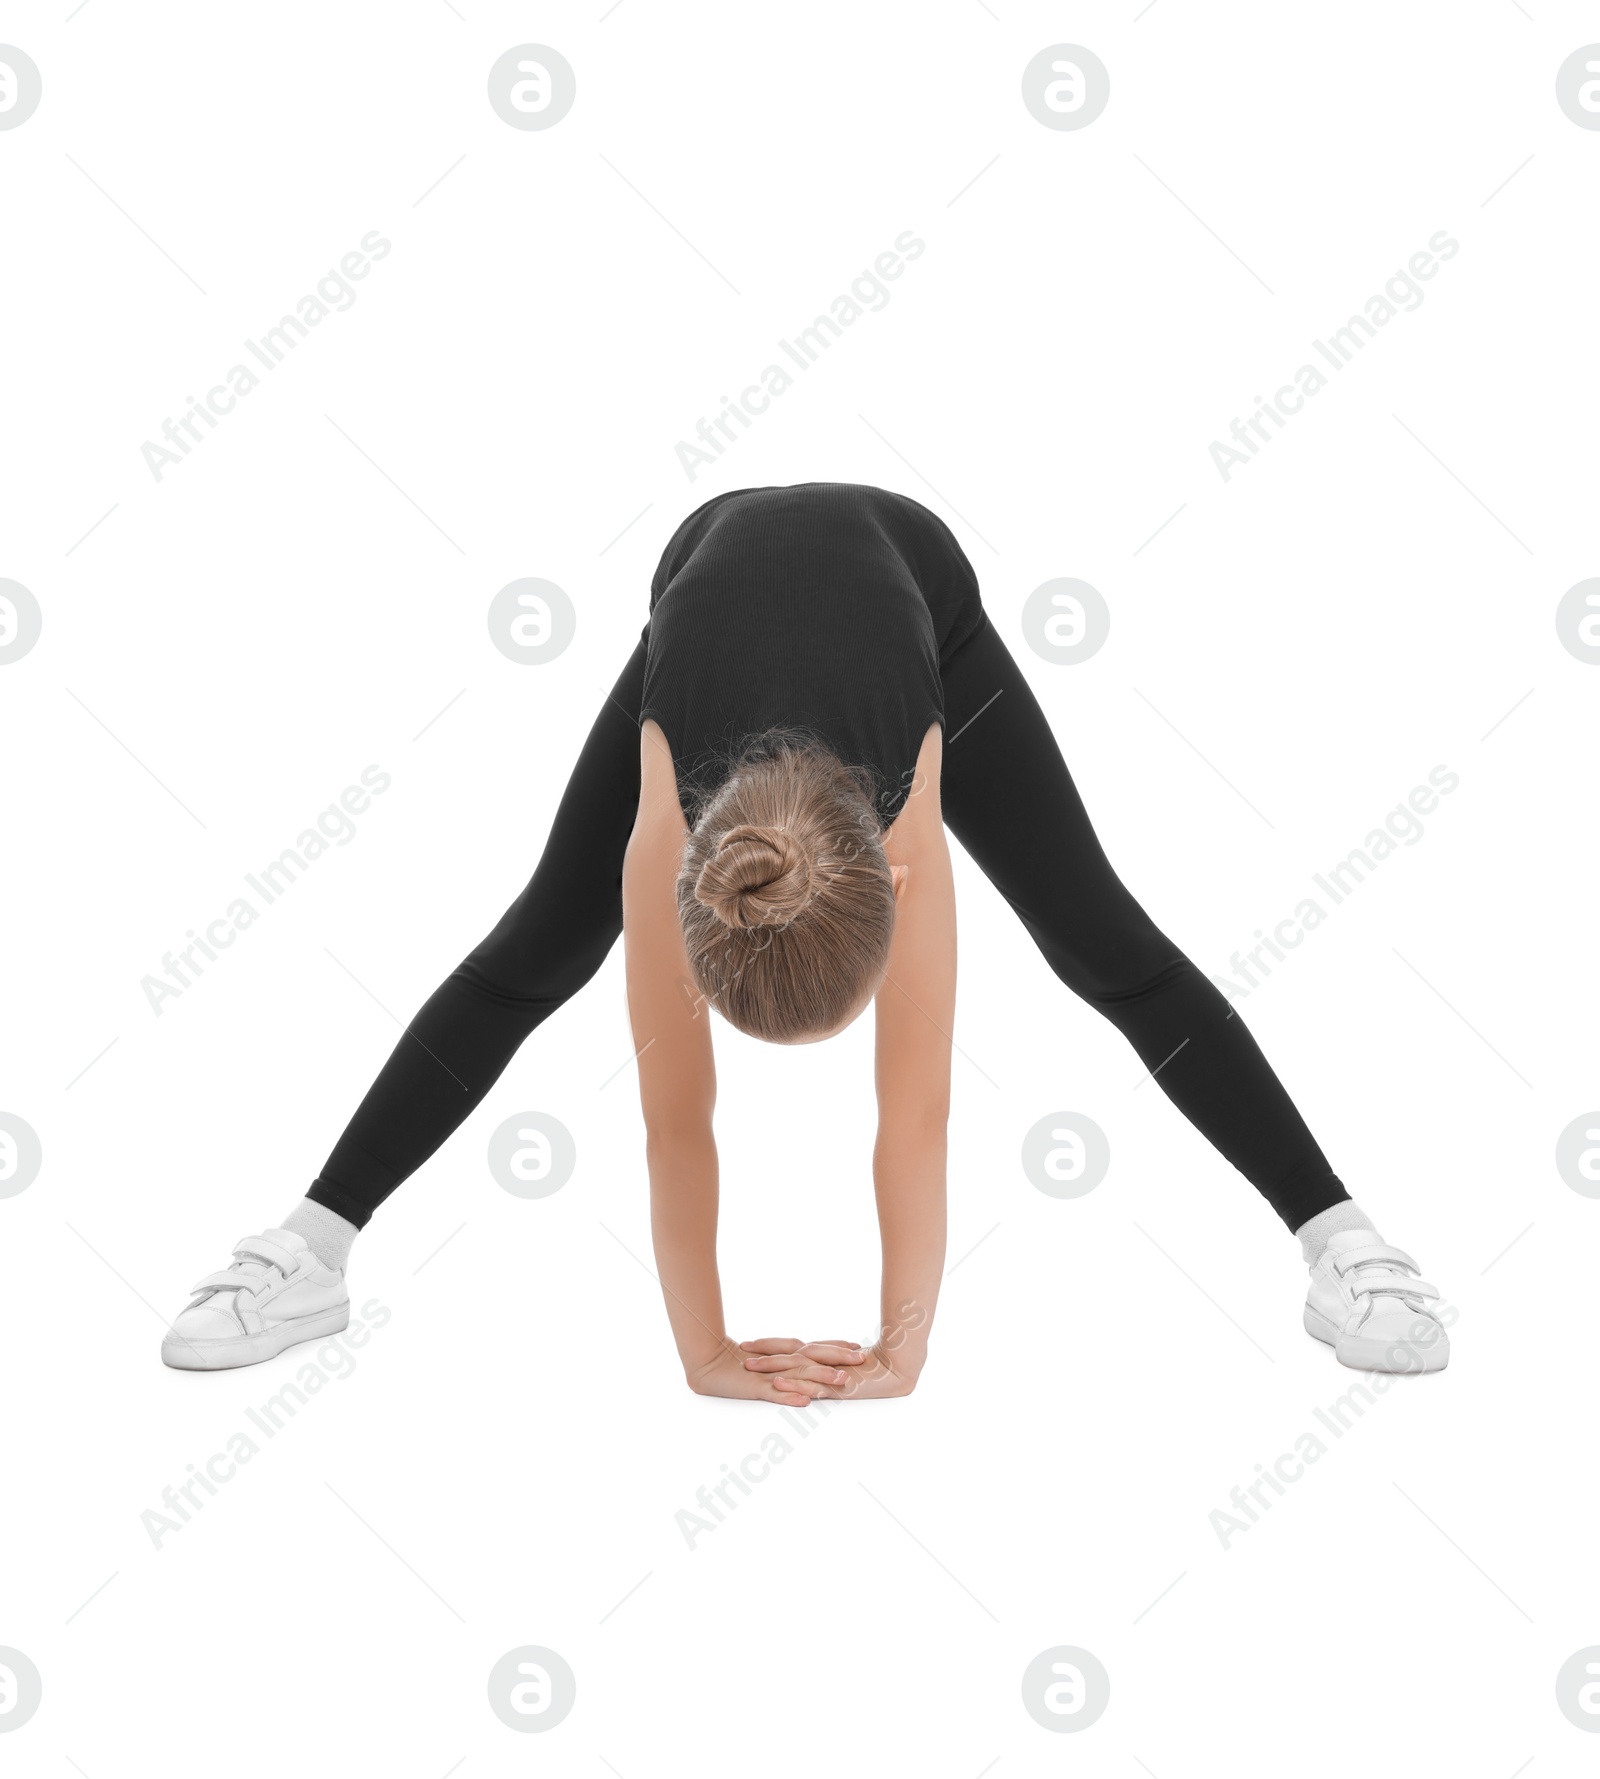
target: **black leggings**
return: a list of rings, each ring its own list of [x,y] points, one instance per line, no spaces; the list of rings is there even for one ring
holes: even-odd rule
[[[1119,1028],[1172,1102],[1261,1192],[1291,1229],[1348,1195],[1255,1042],[1216,987],[1160,932],[1116,876],[1099,844],[1043,712],[994,628],[986,618],[942,665],[947,730],[940,790],[946,825],[1015,910],[1059,978]],[[534,876],[493,930],[424,1004],[366,1095],[309,1192],[312,1199],[358,1225],[444,1142],[480,1102],[529,1034],[595,974],[622,931],[621,873],[640,790],[638,722],[646,660],[641,641],[589,732]]]

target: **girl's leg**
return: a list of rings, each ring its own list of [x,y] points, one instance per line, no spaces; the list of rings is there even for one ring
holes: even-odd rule
[[[308,1196],[359,1229],[382,1200],[434,1153],[480,1102],[530,1032],[594,976],[622,930],[621,879],[624,854],[636,815],[640,788],[638,721],[646,651],[641,640],[594,723],[557,811],[546,845],[532,879],[488,936],[441,985],[416,1015],[339,1139]]]
[[[946,824],[1015,910],[1062,981],[1119,1027],[1172,1102],[1255,1185],[1292,1230],[1349,1197],[1259,1048],[1220,992],[1158,928],[1125,888],[1102,851],[1044,714],[988,618],[943,664],[947,737],[941,780]]]

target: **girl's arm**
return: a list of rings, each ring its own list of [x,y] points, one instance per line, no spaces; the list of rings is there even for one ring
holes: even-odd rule
[[[742,1352],[726,1337],[716,1256],[718,1161],[712,1122],[716,1091],[710,1010],[693,986],[676,903],[675,884],[687,831],[680,806],[670,749],[658,725],[648,721],[641,728],[641,789],[639,809],[623,866],[624,943],[628,1005],[637,1057],[650,1182],[652,1234],[660,1284],[687,1382],[699,1393],[751,1397],[793,1404],[805,1403],[809,1396],[779,1388],[771,1378],[744,1368]]]
[[[691,980],[675,901],[674,882],[687,831],[679,804],[669,750],[656,724],[647,723],[641,731],[641,795],[636,822],[625,854],[622,883],[627,1000],[637,1058],[651,1192],[652,1233],[660,1281],[676,1344],[689,1379],[717,1357],[725,1339],[715,1254],[718,1199],[718,1164],[712,1122],[716,1085],[708,1012],[686,988]]]
[[[879,1114],[874,1173],[883,1255],[878,1358],[909,1391],[923,1366],[943,1272],[946,1234],[946,1168],[952,1038],[956,983],[956,922],[953,877],[940,805],[941,730],[935,726],[924,740],[913,792],[884,844],[891,867],[904,869],[888,966],[876,999],[876,1086]],[[858,1380],[861,1394],[872,1390],[864,1369]]]

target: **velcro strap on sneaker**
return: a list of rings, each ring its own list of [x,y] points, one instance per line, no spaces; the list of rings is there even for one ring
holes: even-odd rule
[[[242,1291],[253,1296],[270,1282],[264,1275],[246,1273],[235,1270],[225,1270],[208,1275],[192,1288],[193,1293],[220,1291]]]
[[[243,1239],[235,1247],[233,1252],[236,1259],[255,1259],[278,1267],[286,1276],[296,1270],[297,1258],[291,1251],[264,1237],[257,1236]]]
[[[1346,1275],[1359,1266],[1378,1262],[1405,1267],[1415,1271],[1420,1270],[1413,1258],[1397,1248],[1381,1243],[1375,1243],[1368,1246],[1346,1250],[1334,1254],[1334,1266],[1339,1274]]]
[[[1386,1294],[1437,1300],[1442,1296],[1438,1289],[1426,1281],[1414,1276],[1389,1273],[1376,1273],[1372,1275],[1362,1275],[1348,1281],[1355,1296]]]

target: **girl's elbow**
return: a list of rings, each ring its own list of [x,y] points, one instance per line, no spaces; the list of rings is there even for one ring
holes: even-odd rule
[[[714,1145],[713,1127],[710,1116],[678,1108],[669,1113],[646,1118],[646,1159],[652,1162],[668,1162],[682,1158],[697,1158]]]
[[[882,1136],[921,1148],[941,1147],[946,1143],[950,1109],[949,1091],[934,1091],[908,1100],[901,1100],[889,1106],[879,1106],[879,1131]]]

